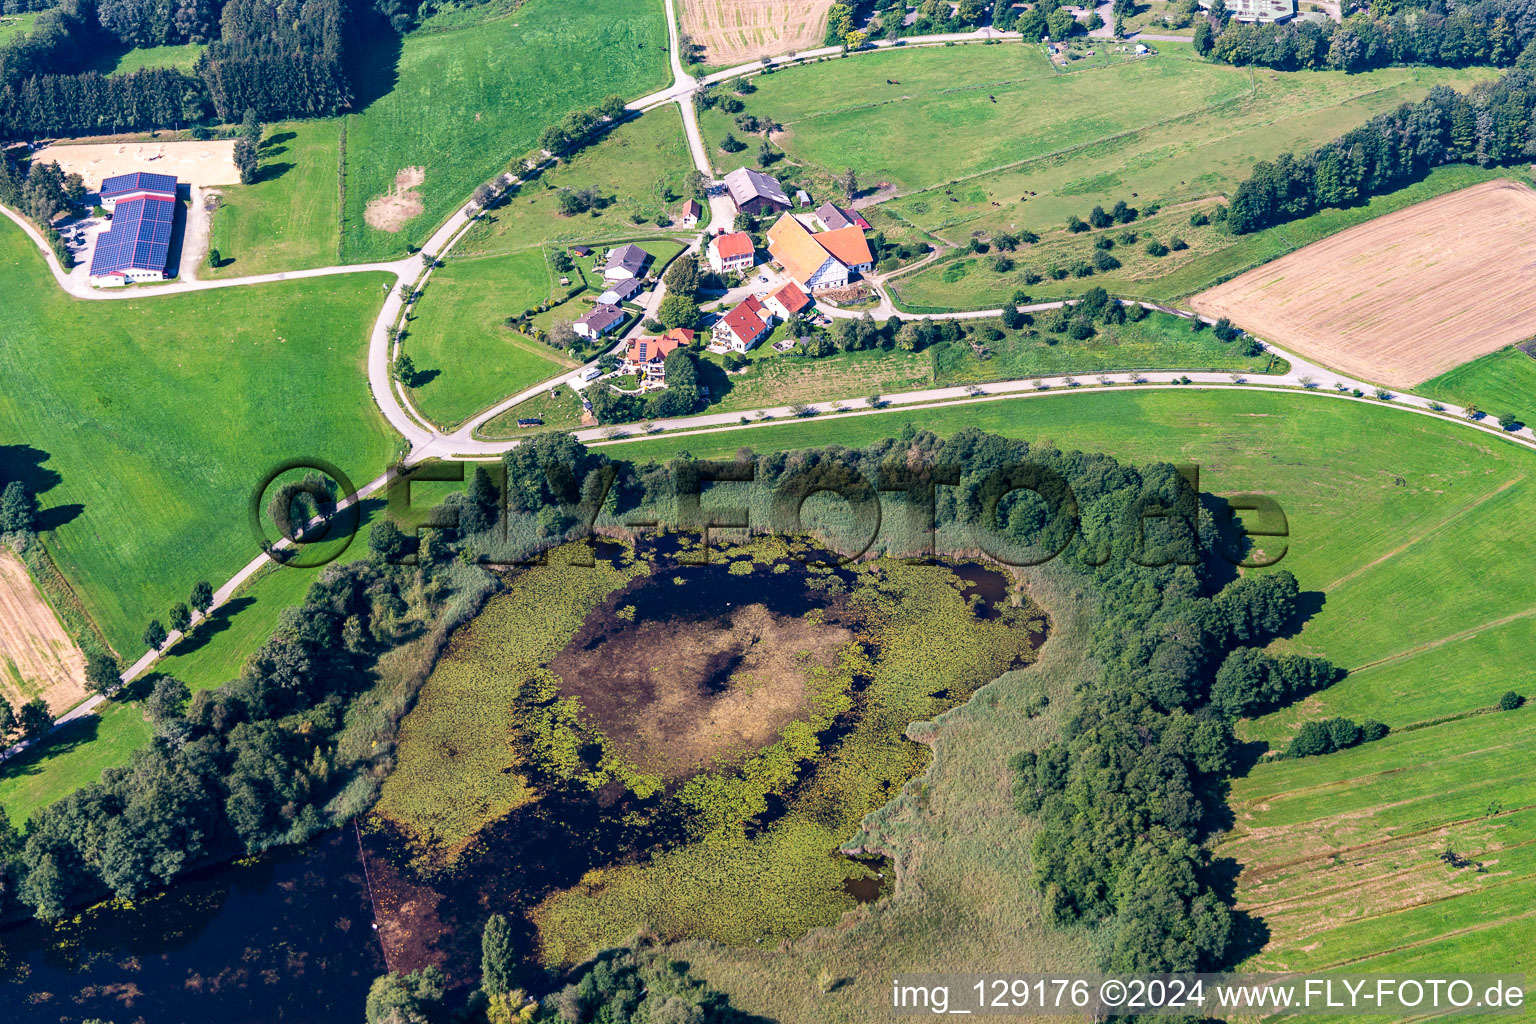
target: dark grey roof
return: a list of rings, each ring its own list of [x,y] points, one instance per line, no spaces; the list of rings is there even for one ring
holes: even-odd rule
[[[624,318],[625,314],[617,307],[610,305],[598,305],[581,317],[578,321],[597,331],[602,331],[607,329]]]
[[[642,285],[636,278],[630,278],[611,283],[603,293],[612,292],[618,296],[621,300],[625,300],[644,289]]]
[[[790,201],[781,184],[774,178],[750,168],[741,167],[725,175],[724,182],[738,208],[755,198],[763,198],[786,207],[791,206]]]
[[[626,244],[610,253],[604,267],[604,271],[621,267],[637,275],[650,259],[649,253],[634,244]]]
[[[852,225],[853,221],[847,218],[840,209],[830,202],[826,202],[816,209],[815,213],[829,231],[836,230]]]

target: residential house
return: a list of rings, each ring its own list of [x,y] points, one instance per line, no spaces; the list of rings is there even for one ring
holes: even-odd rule
[[[776,212],[788,212],[791,207],[790,200],[780,183],[772,177],[750,168],[741,167],[725,175],[724,182],[738,211],[755,216]]]
[[[768,253],[802,292],[811,293],[821,289],[839,289],[847,284],[853,265],[844,258],[857,259],[857,266],[868,268],[872,265],[868,245],[858,227],[845,227],[839,232],[823,232],[815,236],[794,216],[784,215],[768,231]],[[840,253],[822,243],[829,237]]]
[[[835,231],[852,225],[867,231],[871,226],[862,216],[852,211],[846,211],[831,202],[826,202],[816,209],[815,215],[825,231]]]
[[[711,350],[745,352],[769,334],[771,315],[763,304],[753,296],[749,296],[718,320],[713,329]]]
[[[604,280],[613,281],[641,277],[651,258],[649,253],[634,244],[626,244],[609,252],[603,271]]]
[[[685,227],[692,227],[697,225],[702,215],[702,205],[694,199],[687,199],[680,208],[679,223]]]
[[[658,337],[643,337],[631,340],[628,344],[620,368],[621,372],[638,374],[644,383],[663,383],[665,379],[665,360],[668,354],[681,347],[686,347],[692,343],[696,332],[685,329],[673,329]]]
[[[863,231],[854,224],[840,229],[814,234],[813,239],[853,272],[860,274],[867,273],[873,269],[874,259]]]
[[[812,301],[794,282],[789,282],[768,296],[763,302],[768,311],[781,320],[788,320],[793,316],[810,308]]]
[[[711,240],[707,252],[708,263],[716,273],[738,272],[750,269],[755,263],[755,247],[751,236],[744,232],[736,232],[717,236]]]
[[[618,306],[643,291],[644,287],[640,280],[632,277],[610,283],[607,289],[598,297],[597,302],[601,304]]]
[[[573,329],[578,336],[589,339],[596,339],[617,327],[625,318],[624,312],[615,306],[606,304],[598,304],[573,324]]]

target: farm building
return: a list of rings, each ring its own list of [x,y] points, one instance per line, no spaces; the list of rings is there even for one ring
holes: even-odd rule
[[[682,204],[679,214],[679,223],[685,227],[692,227],[697,225],[702,215],[702,205],[694,199],[688,199]]]
[[[770,256],[783,267],[788,277],[807,293],[826,288],[841,287],[847,284],[852,274],[867,272],[873,267],[873,258],[862,230],[853,225],[836,230],[813,234],[794,216],[784,215],[768,231]]]
[[[834,231],[851,226],[856,226],[862,230],[867,230],[871,227],[868,222],[855,212],[845,211],[831,202],[826,202],[816,209],[815,214],[816,218],[821,224],[825,231]]]
[[[753,296],[748,296],[715,324],[713,331],[711,349],[715,351],[730,351],[745,352],[769,333],[771,315],[763,304]]]
[[[764,306],[778,318],[784,320],[809,308],[812,303],[808,296],[794,283],[790,281],[764,299]]]
[[[140,173],[105,178],[100,191],[101,204],[114,212],[110,228],[97,237],[88,274],[90,284],[97,287],[116,287],[129,283],[164,280],[168,275],[170,241],[175,220],[177,180],[172,176]]]
[[[642,276],[645,268],[651,258],[649,253],[634,244],[626,244],[609,252],[603,271],[604,278],[609,281],[616,281]]]
[[[1295,16],[1296,10],[1295,0],[1230,0],[1226,4],[1226,9],[1234,21],[1251,23],[1258,22],[1265,23],[1269,22],[1280,23],[1288,21]],[[1204,9],[1209,9],[1214,0],[1199,0],[1199,6]]]
[[[625,318],[623,311],[613,305],[599,304],[572,324],[573,329],[578,336],[589,339],[595,339],[609,332],[621,323]]]
[[[734,272],[750,269],[755,264],[755,247],[751,236],[743,231],[718,236],[711,240],[708,249],[708,262],[715,273]]]
[[[109,212],[114,212],[118,202],[147,197],[175,200],[179,183],[174,176],[141,172],[136,172],[108,177],[103,180],[99,192],[100,205]]]
[[[627,278],[610,283],[607,289],[596,299],[599,305],[618,305],[628,300],[645,289],[637,278]]]
[[[750,168],[741,167],[725,175],[724,182],[738,211],[755,216],[776,212],[787,212],[791,207],[791,202],[781,184],[772,177]]]

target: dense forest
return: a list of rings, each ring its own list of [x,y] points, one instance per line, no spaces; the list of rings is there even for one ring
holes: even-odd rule
[[[1437,165],[1459,162],[1490,166],[1526,162],[1536,156],[1532,114],[1536,104],[1536,45],[1523,52],[1515,68],[1496,81],[1479,85],[1464,94],[1439,85],[1423,100],[1373,118],[1364,125],[1306,154],[1284,154],[1274,161],[1260,161],[1236,191],[1229,208],[1228,223],[1235,233],[1251,232],[1311,214],[1321,208],[1348,206],[1418,179]]]
[[[348,67],[371,32],[410,30],[432,5],[383,0],[376,6],[363,0],[172,0],[63,0],[42,11],[31,30],[0,49],[0,137],[13,139],[52,135],[76,135],[238,121],[250,109],[262,120],[333,115],[349,109],[355,95]],[[187,43],[208,44],[191,74],[172,68],[149,68],[123,75],[108,75],[92,68],[104,51]],[[36,0],[6,0],[8,5]]]

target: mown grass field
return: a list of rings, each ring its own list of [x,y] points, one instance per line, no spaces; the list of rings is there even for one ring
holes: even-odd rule
[[[367,326],[382,299],[385,275],[343,276],[197,294],[85,303],[60,293],[31,242],[13,225],[0,226],[0,265],[8,276],[7,316],[0,323],[0,376],[27,386],[0,388],[0,435],[36,449],[42,475],[57,474],[56,483],[42,493],[46,542],[55,560],[113,646],[130,661],[143,651],[139,636],[150,617],[160,616],[199,579],[222,582],[258,551],[245,520],[248,495],[268,467],[286,459],[313,455],[336,463],[362,484],[384,467],[395,441],[368,397],[364,365]]]
[[[608,454],[642,461],[686,449],[699,458],[731,457],[742,444],[760,451],[835,443],[852,446],[893,433],[909,422],[945,433],[966,426],[1142,461],[1156,459],[1200,464],[1202,488],[1217,494],[1258,491],[1274,496],[1289,516],[1287,567],[1322,604],[1299,634],[1277,646],[1323,655],[1355,672],[1302,707],[1311,718],[1358,712],[1398,726],[1475,711],[1528,678],[1529,615],[1536,593],[1528,571],[1536,544],[1523,526],[1536,488],[1536,456],[1458,424],[1367,403],[1297,395],[1192,390],[1094,394],[983,402],[611,445]],[[1271,945],[1251,963],[1257,969],[1322,969],[1351,962],[1350,970],[1528,970],[1533,862],[1520,844],[1528,841],[1529,765],[1536,749],[1531,709],[1464,717],[1327,757],[1259,765],[1232,786],[1238,828],[1217,851],[1243,863],[1238,900],[1271,928]],[[955,838],[982,827],[982,804],[964,791],[986,773],[986,730],[966,727],[952,741],[942,733],[911,840],[923,854],[907,894],[855,914],[845,931],[813,934],[785,954],[688,946],[688,957],[750,1010],[828,1020],[867,1020],[886,973],[914,962],[939,962],[971,941],[964,925],[993,917],[966,906],[961,880],[1013,853],[1015,836],[996,849]],[[1300,714],[1292,711],[1245,725],[1245,735],[1282,742]],[[812,980],[821,967],[854,974],[846,995],[818,996]],[[1489,868],[1452,870],[1436,858],[1447,846]],[[972,702],[957,720],[995,713]],[[1058,623],[1062,604],[1041,598]],[[946,821],[943,837],[927,822]]]
[[[1511,412],[1528,422],[1536,423],[1536,358],[1519,347],[1510,347],[1469,362],[1415,387],[1416,393],[1465,407],[1471,405],[1495,417]]]
[[[331,119],[279,123],[268,126],[260,149],[259,179],[251,185],[220,186],[220,205],[213,218],[209,247],[219,251],[221,263],[218,267],[199,266],[197,275],[204,278],[235,277],[331,265],[337,262],[339,234],[338,171],[340,120]]]
[[[655,0],[611,0],[601,5],[568,5],[546,0],[534,0],[518,8],[499,5],[463,18],[451,10],[406,36],[388,89],[359,113],[347,117],[347,167],[342,254],[349,260],[363,261],[401,257],[407,244],[421,242],[482,183],[535,149],[540,131],[572,109],[589,107],[613,92],[632,98],[662,86],[669,75],[666,26],[662,5]],[[421,167],[425,175],[418,188],[423,210],[397,233],[370,228],[363,218],[368,202],[390,190],[400,170]]]
[[[592,243],[654,230],[659,217],[671,221],[677,214],[688,174],[693,168],[677,107],[668,105],[620,125],[595,142],[531,181],[471,226],[456,243],[453,254],[486,255],[510,252],[547,242]],[[564,190],[594,189],[607,205],[584,214],[563,217],[558,211],[558,194]],[[697,234],[697,227],[685,233]]]
[[[452,427],[497,400],[576,365],[560,351],[505,327],[503,320],[550,298],[552,281],[544,251],[534,248],[502,256],[455,258],[432,274],[404,343],[424,381],[412,389],[412,399],[421,412],[442,426]]]

